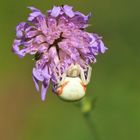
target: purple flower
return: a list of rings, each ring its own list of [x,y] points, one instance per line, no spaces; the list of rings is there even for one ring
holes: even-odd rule
[[[60,72],[62,75],[66,68],[72,64],[78,64],[82,67],[91,63],[96,62],[96,55],[101,54],[99,53],[104,53],[107,49],[101,39],[97,34],[93,33],[89,33],[84,30],[88,25],[88,20],[91,14],[85,15],[77,11],[75,12],[71,6],[66,5],[62,6],[55,6],[50,10],[49,10],[44,14],[39,10],[33,7],[28,7],[32,11],[30,14],[27,22],[21,22],[16,28],[16,38],[14,41],[12,51],[20,57],[24,57],[27,53],[28,54],[34,55],[35,65],[32,73],[34,82],[36,87],[39,92],[40,89],[38,84],[39,80],[42,84],[41,92],[41,96],[42,100],[45,100],[46,93],[50,82],[51,81],[53,85],[53,89],[55,92],[55,87],[57,84],[57,80],[61,78],[58,75]]]

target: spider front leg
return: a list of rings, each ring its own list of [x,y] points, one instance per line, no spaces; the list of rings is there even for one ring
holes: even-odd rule
[[[84,85],[87,85],[90,81],[92,69],[90,66],[87,66],[87,71],[86,69],[87,73],[87,78],[85,77],[85,73],[83,68],[80,68],[81,74],[80,72],[81,79]]]
[[[62,75],[61,70],[59,64],[57,68],[55,66],[53,69],[53,74],[55,75],[57,84],[58,86],[62,85],[62,84],[64,81],[66,77],[66,70]]]
[[[86,80],[88,85],[89,81],[90,82],[92,70],[92,67],[88,65],[87,68],[88,68],[87,75],[87,80]]]
[[[60,81],[59,85],[62,85],[64,82],[66,78],[67,74],[66,70],[62,75]]]
[[[63,92],[64,87],[68,84],[68,81],[65,81],[65,80],[67,76],[67,71],[65,71],[60,78],[59,82],[57,86],[57,95],[60,96]]]

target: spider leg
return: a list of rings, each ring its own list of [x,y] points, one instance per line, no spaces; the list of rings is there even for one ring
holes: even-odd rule
[[[62,75],[62,80],[61,78],[60,84],[63,84],[67,75],[67,74],[66,70]]]
[[[58,85],[57,84],[58,88],[60,86],[63,84],[66,78],[67,74],[67,70],[64,70],[63,74],[62,75],[59,67],[58,70],[58,75],[60,75],[56,78],[58,78],[58,83],[57,81]]]
[[[61,71],[60,65],[56,66],[58,67],[54,66],[53,69],[53,74],[55,75],[57,82],[58,83],[62,82],[61,81],[62,76]]]
[[[53,72],[56,78],[57,83],[60,83],[60,74],[59,76],[58,71],[55,66],[53,69]]]
[[[85,76],[84,69],[80,67],[80,73],[81,79],[84,85],[87,85],[86,82]]]
[[[84,85],[87,85],[90,81],[92,68],[89,66],[87,66],[88,71],[87,69],[86,72],[87,70],[87,79],[85,76],[85,72],[83,68],[80,68],[80,73],[81,79]]]
[[[87,68],[88,68],[87,75],[87,79],[86,80],[87,84],[90,82],[92,69],[91,66],[88,65]]]

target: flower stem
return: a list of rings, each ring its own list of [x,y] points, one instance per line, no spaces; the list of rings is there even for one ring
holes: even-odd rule
[[[92,119],[91,114],[89,113],[87,114],[83,114],[87,125],[92,135],[93,139],[94,140],[99,140],[99,136],[98,135],[96,126]]]
[[[89,98],[84,98],[84,99],[77,103],[76,104],[79,108],[80,106],[81,111],[83,115],[89,130],[90,130],[91,133],[93,138],[92,140],[99,140],[99,136],[97,132],[97,128],[94,122],[93,121],[91,114],[94,107],[95,107],[95,103],[97,98],[92,99],[94,98],[91,98],[87,99]]]

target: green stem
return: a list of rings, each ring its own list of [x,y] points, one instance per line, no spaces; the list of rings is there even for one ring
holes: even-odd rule
[[[99,140],[99,136],[96,129],[98,128],[96,126],[95,123],[93,123],[93,118],[92,120],[91,113],[92,111],[95,106],[95,103],[97,98],[92,99],[94,98],[84,98],[84,99],[77,103],[75,104],[81,109],[81,113],[82,112],[85,119],[87,125],[93,137],[93,140]]]
[[[97,132],[97,128],[94,122],[93,123],[93,119],[91,117],[90,111],[89,113],[83,114],[87,125],[93,137],[93,140],[99,140],[99,136]]]

